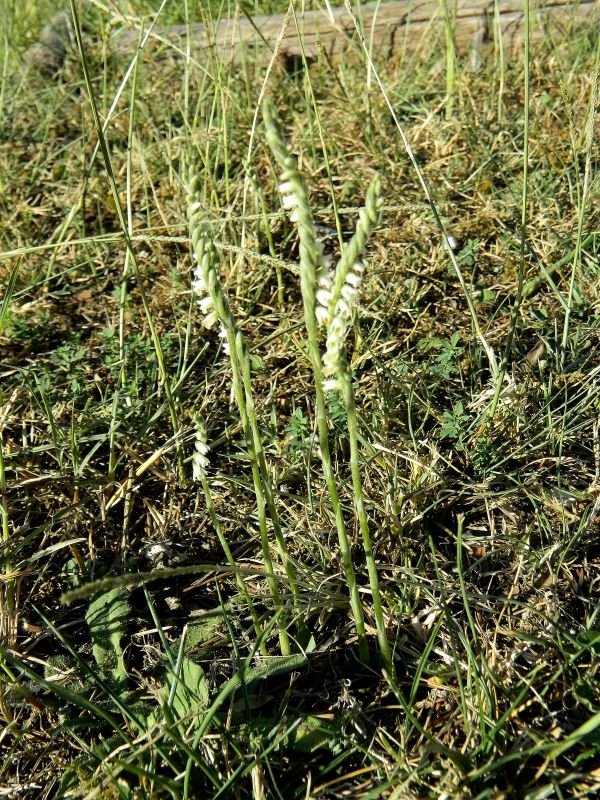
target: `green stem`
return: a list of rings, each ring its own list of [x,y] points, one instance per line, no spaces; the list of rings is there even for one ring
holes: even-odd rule
[[[308,336],[309,350],[315,381],[316,416],[317,420],[320,451],[322,466],[332,505],[334,511],[339,545],[350,597],[350,602],[358,639],[361,660],[366,663],[369,659],[365,628],[363,608],[360,599],[357,581],[353,566],[351,550],[347,534],[330,454],[328,434],[327,411],[325,396],[323,390],[323,377],[320,352],[318,347],[316,322],[313,308],[312,318],[305,307],[305,319]]]
[[[236,351],[236,339],[235,332],[227,325],[226,330],[230,354],[230,361],[232,369],[232,381],[251,467],[253,482],[256,500],[262,551],[267,573],[267,579],[275,611],[281,614],[283,608],[274,572],[270,549],[270,545],[266,513],[266,501],[251,427],[248,414],[244,391],[242,375]],[[279,633],[280,647],[282,655],[289,655],[291,651],[290,642],[284,619],[279,626]]]
[[[439,0],[441,10],[444,22],[446,45],[446,118],[451,118],[454,102],[455,79],[456,57],[455,50],[454,33],[447,4],[447,0]]]
[[[16,605],[15,582],[11,576],[12,570],[9,545],[10,538],[9,533],[9,518],[4,457],[3,433],[0,429],[0,492],[1,496],[0,509],[2,520],[2,534],[4,571],[5,575],[2,608],[2,633],[5,640],[11,647],[14,642],[14,634],[13,627],[15,620]]]
[[[247,586],[242,576],[239,572],[223,530],[214,505],[210,488],[206,477],[201,477],[201,485],[203,490],[207,508],[214,528],[228,563],[233,570],[238,588],[243,596],[251,616],[257,640],[261,642],[261,653],[266,656],[269,654],[263,637],[259,619]]]
[[[299,593],[297,584],[296,571],[289,557],[286,544],[284,539],[274,498],[264,450],[260,434],[252,392],[251,368],[249,355],[243,340],[242,334],[238,331],[235,338],[236,346],[236,354],[241,367],[242,379],[245,391],[246,409],[252,434],[255,454],[262,477],[262,485],[268,510],[272,522],[279,553],[296,604],[299,609]]]
[[[346,410],[350,449],[350,463],[356,510],[361,532],[372,597],[380,655],[389,680],[394,684],[396,683],[395,671],[387,634],[381,599],[378,575],[373,552],[368,520],[365,508],[360,471],[358,443],[358,430],[355,398],[351,380],[350,368],[347,359],[343,355],[344,363],[342,368],[343,378],[343,398]]]

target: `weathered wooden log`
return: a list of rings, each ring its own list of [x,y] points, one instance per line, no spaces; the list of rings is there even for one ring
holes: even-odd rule
[[[367,41],[372,41],[376,55],[390,56],[400,48],[414,49],[428,45],[431,35],[443,31],[444,21],[439,0],[396,0],[395,2],[369,3],[360,7],[353,5],[362,24]],[[283,58],[300,57],[303,50],[309,60],[315,59],[321,49],[333,57],[358,49],[358,40],[354,24],[345,7],[335,7],[330,14],[325,8],[297,14],[298,27],[293,18],[289,20],[282,38],[279,52]],[[269,16],[241,17],[220,20],[207,30],[202,24],[191,25],[191,47],[195,56],[213,46],[220,56],[238,60],[253,52],[271,52],[284,24],[285,14],[274,14]],[[489,0],[458,0],[455,17],[452,12],[456,46],[461,51],[494,39],[494,2]],[[546,0],[539,4],[532,0],[532,39],[544,36],[550,23],[567,24],[570,20],[598,25],[599,15],[598,0],[582,0],[574,4],[571,0]],[[523,0],[498,0],[498,20],[504,44],[508,49],[523,36]],[[187,32],[185,25],[153,30],[148,41],[170,48],[173,53],[184,51]],[[116,55],[131,55],[137,48],[140,39],[138,30],[119,31],[112,37],[111,48]]]

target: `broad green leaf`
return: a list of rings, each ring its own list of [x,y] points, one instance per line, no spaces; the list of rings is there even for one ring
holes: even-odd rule
[[[180,663],[179,670],[177,675],[167,670],[164,684],[158,691],[157,696],[163,711],[161,715],[153,711],[147,718],[148,729],[159,721],[164,716],[170,722],[176,723],[180,727],[182,736],[188,728],[196,729],[202,721],[204,713],[210,705],[210,700],[207,682],[203,669],[190,658],[183,656]]]
[[[130,607],[125,589],[115,588],[96,596],[90,604],[86,616],[86,621],[89,627],[93,646],[92,652],[103,678],[112,682],[118,689],[124,689],[127,678],[124,660],[124,652],[121,642],[127,632],[127,624],[130,612]]]

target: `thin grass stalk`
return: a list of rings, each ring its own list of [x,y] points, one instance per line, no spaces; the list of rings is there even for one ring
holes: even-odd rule
[[[8,86],[9,66],[9,56],[13,35],[14,18],[15,4],[13,0],[9,4],[7,3],[4,8],[5,20],[3,27],[3,54],[2,75],[0,81],[0,119],[4,118],[4,108],[6,88]]]
[[[445,228],[430,190],[429,185],[413,151],[407,136],[395,111],[384,83],[372,59],[363,33],[349,0],[344,0],[345,7],[355,27],[369,67],[372,71],[396,127],[399,133],[405,149],[416,175],[441,236],[467,304],[475,334],[479,340],[487,357],[491,374],[495,379],[498,374],[498,367],[496,357],[483,332],[479,323],[472,295],[467,286],[462,270],[451,245]]]
[[[270,477],[257,419],[252,390],[251,363],[247,348],[242,333],[237,329],[235,339],[236,353],[240,366],[246,401],[246,407],[253,439],[254,450],[261,475],[263,489],[277,544],[279,553],[289,584],[295,602],[298,607],[300,601],[295,567],[290,560],[274,498]]]
[[[457,570],[461,595],[473,641],[472,647],[469,643],[465,631],[465,648],[473,667],[469,673],[475,683],[479,712],[480,735],[484,741],[487,737],[486,720],[496,718],[496,705],[488,685],[484,677],[484,673],[491,682],[498,684],[488,663],[484,650],[480,645],[477,629],[468,598],[463,565],[463,537],[464,515],[459,513],[457,521],[457,540],[456,544],[457,560]],[[487,701],[489,712],[485,713],[484,696]]]
[[[486,435],[493,421],[497,408],[512,350],[513,342],[519,318],[520,310],[523,300],[528,219],[529,132],[530,88],[530,27],[529,0],[524,0],[524,111],[523,167],[522,169],[523,181],[521,203],[521,227],[518,278],[517,288],[512,309],[507,338],[499,370],[495,380],[494,394],[487,415],[482,435]]]
[[[140,587],[152,582],[188,576],[204,575],[213,573],[227,575],[231,572],[231,566],[212,564],[198,564],[182,567],[166,568],[156,568],[148,572],[126,573],[120,575],[103,578],[83,584],[77,588],[63,593],[60,598],[60,602],[66,606],[74,602],[89,598],[95,594],[117,588]],[[244,568],[238,566],[236,571],[250,576],[263,575],[268,578],[268,573],[264,570]]]
[[[252,119],[246,157],[246,165],[250,165],[252,160],[254,140],[262,105],[270,74],[277,61],[283,38],[293,11],[293,2],[290,2],[282,21],[282,25],[273,46],[273,50],[263,78]],[[244,184],[242,202],[242,220],[240,245],[243,250],[246,245],[246,219],[249,189],[253,183],[254,172],[251,167],[247,166],[246,177]],[[261,202],[266,227],[269,231],[267,235],[271,255],[275,256],[274,249],[271,253],[272,239],[270,232],[269,222],[266,216],[266,210],[263,206],[265,198],[260,194]],[[281,276],[281,269],[279,265],[276,269],[278,284],[278,299],[282,307],[284,302],[283,283],[280,284]],[[246,18],[250,19],[248,12],[241,6],[241,12]]]
[[[136,58],[132,79],[129,107],[126,171],[126,191],[127,229],[129,237],[133,237],[132,183],[133,165],[133,148],[135,113],[137,90],[138,66],[140,61]],[[131,257],[129,249],[126,249],[125,258],[119,293],[119,340],[120,380],[122,389],[126,391],[127,379],[127,370],[125,346],[125,315],[127,299],[127,287],[130,270],[130,261]],[[125,392],[125,403],[131,407],[131,398]]]
[[[276,259],[276,251],[269,217],[269,213],[263,189],[261,185],[258,181],[252,165],[245,163],[245,172],[244,193],[250,185],[257,201],[257,210],[260,208],[260,214],[256,214],[257,219],[262,223],[262,228],[267,241],[269,253],[272,258]],[[277,301],[280,308],[283,309],[285,300],[284,283],[282,268],[280,263],[275,263],[275,271],[277,283]],[[245,221],[243,225],[243,230],[245,230]]]
[[[93,85],[87,61],[75,0],[68,0],[73,21],[73,25],[84,77],[84,81],[88,95],[100,150],[102,154],[119,223],[132,264],[157,360],[160,378],[164,387],[165,395],[176,443],[177,458],[180,478],[184,479],[184,455],[180,435],[180,429],[176,407],[165,364],[162,346],[152,316],[131,236],[130,237],[122,206],[103,128],[93,90]]]
[[[1,625],[0,634],[4,643],[12,647],[16,638],[16,591],[15,580],[12,574],[12,567],[10,550],[9,517],[4,452],[3,432],[0,428],[0,492],[1,496],[0,507],[0,513],[2,520],[3,563],[4,573],[0,595],[1,609]]]
[[[249,413],[241,363],[248,357],[231,311],[218,274],[220,260],[201,209],[201,183],[197,177],[190,179],[188,187],[188,214],[190,234],[193,248],[202,276],[196,283],[196,292],[200,288],[208,294],[200,303],[204,311],[208,311],[204,325],[209,325],[218,319],[222,328],[220,334],[226,341],[232,372],[232,383],[241,421],[250,463],[256,500],[263,557],[268,575],[269,590],[276,611],[281,611],[283,607],[273,569],[266,513],[267,503],[255,442],[255,438]],[[279,626],[281,653],[285,655],[291,653],[289,637],[283,624]],[[285,549],[280,554],[281,560],[287,559]]]
[[[456,64],[456,57],[454,35],[454,31],[449,12],[447,0],[439,0],[439,3],[443,18],[444,23],[446,46],[446,119],[450,118],[452,114],[454,102]]]
[[[195,450],[193,458],[194,478],[200,482],[211,521],[220,543],[227,561],[234,573],[237,586],[247,605],[257,638],[262,640],[263,655],[268,655],[266,645],[262,639],[262,632],[259,619],[247,586],[242,576],[237,570],[237,565],[233,556],[215,508],[209,483],[207,478],[206,469],[209,463],[206,454],[208,450],[206,443],[206,430],[203,421],[198,419],[195,441]]]
[[[272,112],[269,104],[265,102],[263,106],[263,116],[265,121],[267,141],[282,171],[284,183],[292,184],[295,201],[294,216],[297,212],[298,229],[300,242],[300,282],[308,344],[308,351],[315,380],[316,417],[322,466],[335,518],[339,544],[345,576],[349,589],[350,604],[357,634],[361,660],[368,661],[368,654],[364,618],[350,547],[330,454],[328,433],[327,410],[323,386],[323,374],[318,339],[316,308],[317,273],[320,257],[312,214],[303,181],[298,171],[296,159],[288,148],[281,129]]]
[[[4,325],[10,314],[12,297],[14,293],[20,268],[19,262],[17,262],[12,269],[5,286],[4,295],[0,309],[0,335],[4,329]]]
[[[267,579],[275,613],[282,612],[283,605],[277,584],[270,549],[270,540],[267,521],[267,506],[254,444],[246,403],[242,377],[236,350],[235,333],[228,327],[226,334],[232,371],[232,382],[240,416],[249,459],[250,463],[257,506],[257,513],[263,557],[268,575]],[[280,648],[282,655],[290,655],[291,647],[285,624],[279,627]]]
[[[310,104],[313,109],[315,121],[321,147],[322,155],[329,186],[329,190],[335,226],[340,244],[343,242],[343,236],[340,217],[334,189],[333,175],[332,171],[323,129],[312,83],[311,72],[306,55],[304,44],[304,38],[301,31],[295,9],[293,9],[294,19],[298,33],[303,65],[305,79],[304,82],[307,108]],[[311,135],[310,142],[315,141]]]
[[[595,73],[593,77],[589,111],[585,134],[587,139],[586,148],[586,156],[583,185],[579,202],[577,236],[569,283],[567,302],[561,341],[561,365],[564,370],[570,327],[570,321],[574,299],[577,270],[581,263],[583,228],[589,193],[592,182],[592,160],[596,115],[596,108],[598,100],[598,86],[600,75],[599,69],[600,53],[600,39],[599,37],[596,53]]]
[[[494,0],[494,27],[495,35],[494,39],[495,49],[495,53],[497,56],[497,64],[499,71],[498,97],[497,100],[497,116],[498,122],[502,122],[504,114],[504,108],[503,104],[505,75],[504,74],[505,67],[504,62],[504,47],[500,19],[499,0]]]

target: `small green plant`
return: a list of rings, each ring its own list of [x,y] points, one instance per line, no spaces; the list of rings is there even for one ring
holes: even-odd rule
[[[311,432],[308,419],[301,408],[297,407],[289,417],[285,428],[286,448],[289,454],[296,460],[302,455],[311,451]]]
[[[74,334],[69,341],[59,346],[50,354],[49,361],[58,372],[63,375],[68,383],[68,388],[65,393],[67,396],[72,395],[77,395],[81,393],[84,380],[82,373],[82,369],[87,352],[87,348],[80,343],[80,338],[79,334]]]
[[[481,248],[481,243],[478,238],[468,239],[468,241],[457,254],[457,258],[459,263],[464,266],[471,267],[475,264]]]
[[[435,361],[427,367],[430,373],[443,381],[447,381],[456,376],[460,357],[464,349],[460,342],[460,334],[456,332],[451,335],[450,339],[443,339],[439,337],[434,337],[421,340],[418,344],[418,349],[424,353],[428,353],[432,352],[436,353]]]
[[[443,416],[443,423],[440,438],[453,440],[455,448],[459,451],[464,451],[466,446],[466,440],[468,436],[466,426],[470,419],[469,415],[464,413],[464,406],[462,401],[457,401],[451,411],[444,411]]]

